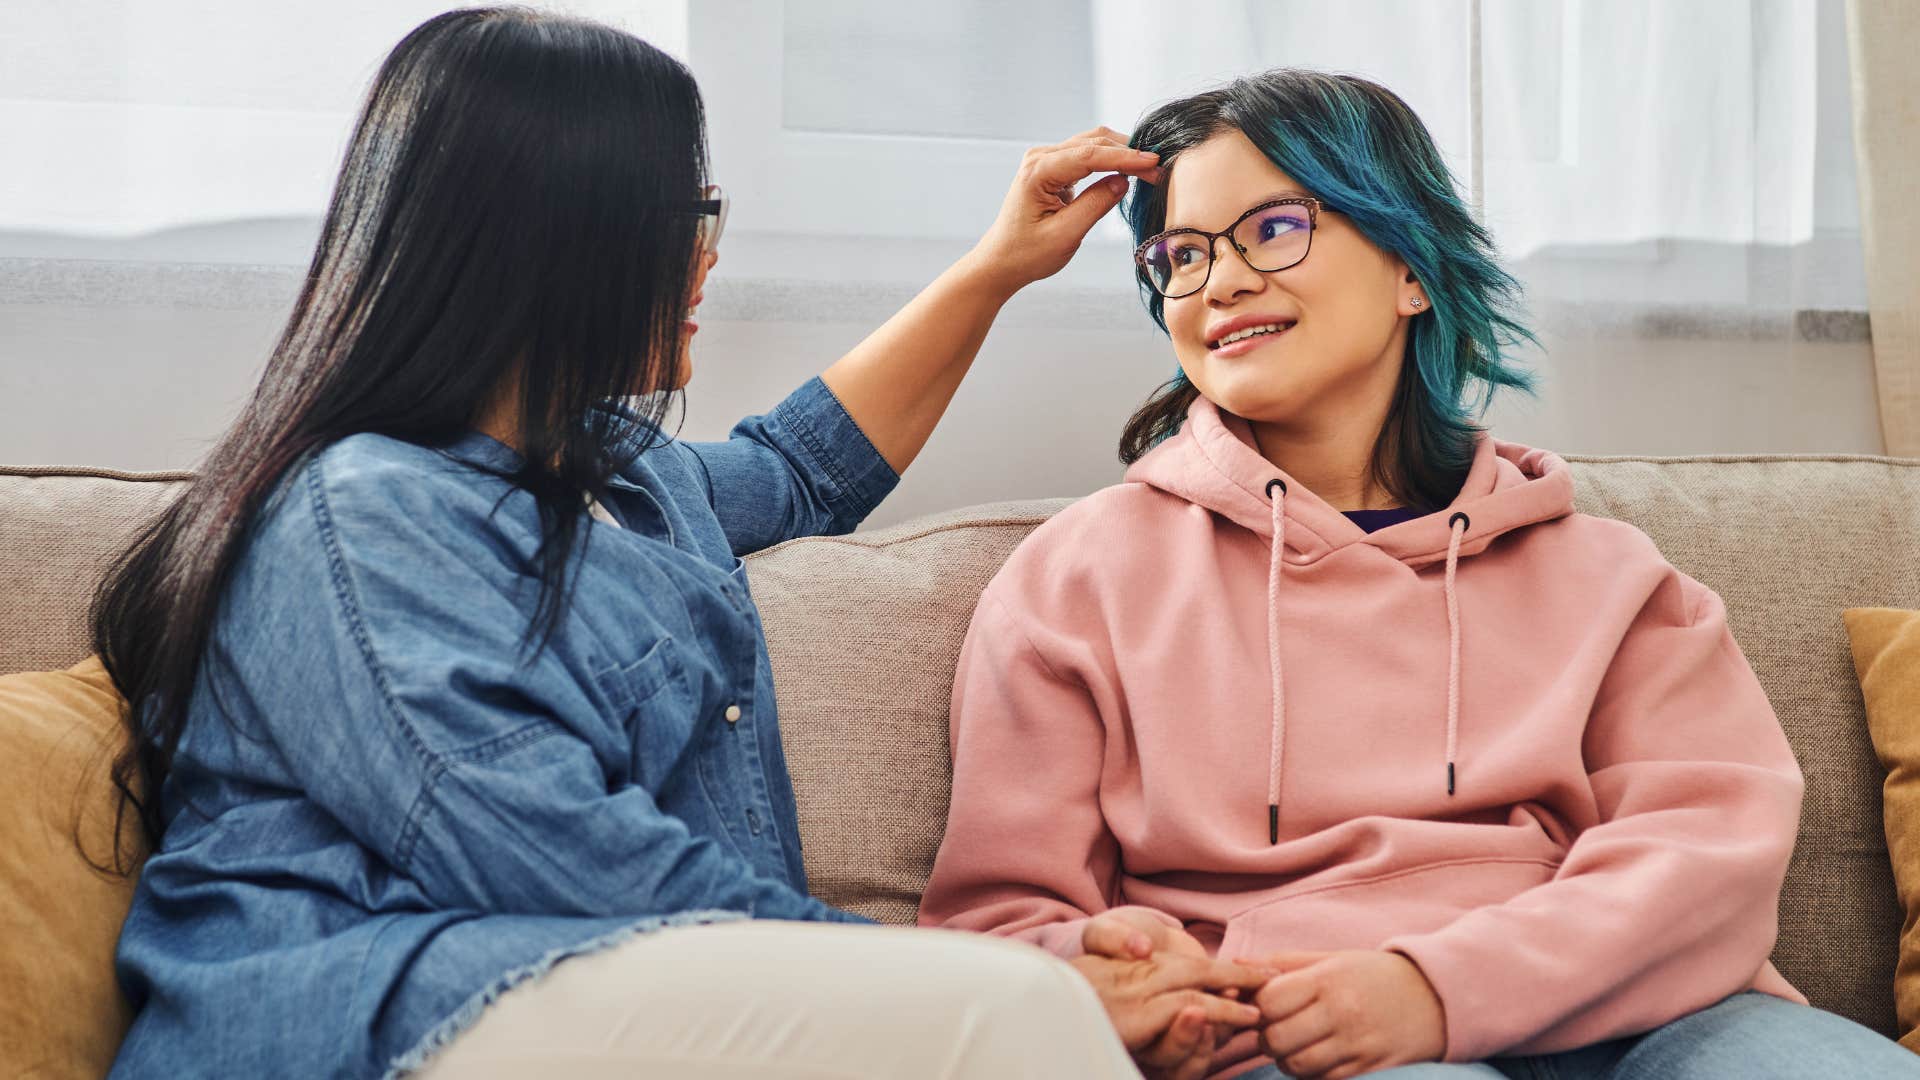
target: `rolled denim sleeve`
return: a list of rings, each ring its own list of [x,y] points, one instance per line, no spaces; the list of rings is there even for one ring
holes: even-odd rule
[[[735,555],[743,555],[800,536],[843,534],[855,528],[898,483],[899,478],[823,381],[816,376],[766,414],[741,420],[725,442],[675,444],[691,455]]]

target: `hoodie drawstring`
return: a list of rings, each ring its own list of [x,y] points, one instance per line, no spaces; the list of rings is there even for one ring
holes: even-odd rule
[[[1470,518],[1464,513],[1456,512],[1449,518],[1449,544],[1444,587],[1448,613],[1450,646],[1449,651],[1447,739],[1446,759],[1447,765],[1447,792],[1451,797],[1456,791],[1455,777],[1458,741],[1460,652],[1460,625],[1455,580],[1460,545],[1465,533],[1471,526]]]
[[[1268,813],[1270,844],[1278,844],[1279,790],[1284,739],[1285,719],[1279,621],[1279,589],[1283,570],[1286,483],[1276,478],[1268,483],[1266,490],[1269,498],[1273,533],[1271,548],[1267,595],[1268,636],[1271,688],[1271,721],[1268,793]]]
[[[1271,722],[1268,791],[1268,816],[1270,845],[1278,842],[1280,778],[1284,750],[1285,706],[1279,623],[1279,592],[1284,564],[1286,483],[1278,478],[1269,481],[1266,489],[1270,504],[1272,533],[1267,594],[1268,647],[1271,682]],[[1460,645],[1461,636],[1457,594],[1455,585],[1460,546],[1472,523],[1468,515],[1457,511],[1449,519],[1449,541],[1444,581],[1449,631],[1449,657],[1447,702],[1446,783],[1449,796],[1455,795],[1459,724]]]

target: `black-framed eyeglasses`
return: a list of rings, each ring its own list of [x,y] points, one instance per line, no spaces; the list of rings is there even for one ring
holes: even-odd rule
[[[726,222],[729,208],[729,199],[718,185],[709,185],[703,189],[702,198],[692,204],[693,210],[700,215],[699,232],[703,250],[709,253],[717,252],[718,244]]]
[[[1267,201],[1248,210],[1227,229],[1217,233],[1191,228],[1171,229],[1149,238],[1136,249],[1134,256],[1140,278],[1160,296],[1171,300],[1191,295],[1203,289],[1210,278],[1216,242],[1224,237],[1253,270],[1266,273],[1288,269],[1307,258],[1320,212],[1335,212],[1312,197],[1288,197]]]

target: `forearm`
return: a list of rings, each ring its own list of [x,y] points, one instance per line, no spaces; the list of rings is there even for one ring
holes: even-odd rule
[[[822,379],[896,473],[903,471],[921,451],[969,369],[994,319],[1013,291],[972,253],[954,264],[895,315],[821,375]]]
[[[1128,175],[1158,181],[1157,154],[1127,148],[1125,135],[1100,127],[1057,145],[1029,149],[993,225],[969,254],[946,271],[897,314],[823,374],[822,378],[895,473],[903,471],[920,452],[964,377],[999,310],[1020,287],[1056,273],[1067,264],[1092,225],[1121,201]],[[1109,172],[1123,174],[1107,177],[1076,192],[1074,187],[1091,175]]]

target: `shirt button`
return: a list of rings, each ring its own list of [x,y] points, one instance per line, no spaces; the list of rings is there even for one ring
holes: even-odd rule
[[[742,710],[737,704],[728,706],[724,713],[724,717],[727,722],[731,724],[739,721],[742,715]]]

